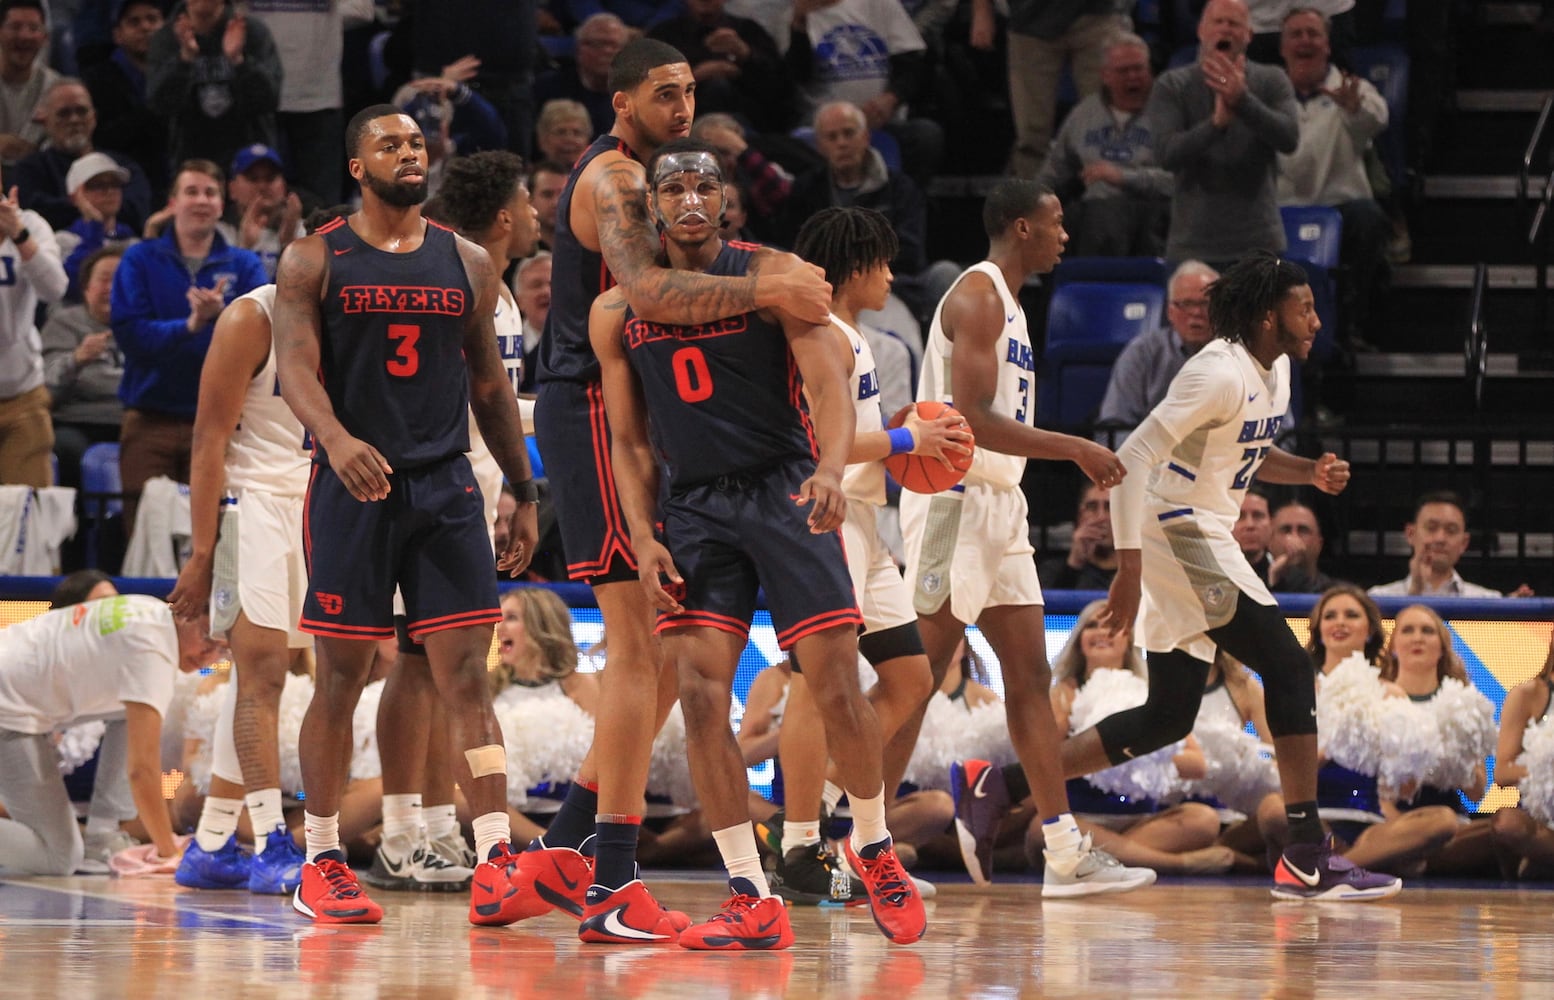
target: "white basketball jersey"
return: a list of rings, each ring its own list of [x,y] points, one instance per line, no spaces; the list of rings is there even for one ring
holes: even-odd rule
[[[513,391],[516,397],[523,375],[523,325],[520,311],[506,288],[501,287],[494,317],[494,325],[499,351]],[[470,447],[468,457],[486,503],[488,529],[494,528],[494,515],[503,475],[494,457],[480,434],[472,409],[469,415],[469,433]]]
[[[246,488],[281,496],[303,496],[306,492],[311,462],[312,440],[281,396],[272,337],[268,356],[264,366],[251,380],[247,388],[239,424],[229,442],[226,455],[226,480],[229,489]],[[267,318],[272,317],[276,290],[275,284],[266,284],[242,296],[260,306]]]
[[[857,433],[884,427],[884,419],[880,405],[880,387],[875,361],[867,339],[858,331],[832,314],[831,321],[846,335],[854,356],[849,388],[854,407]],[[849,498],[878,506],[885,503],[885,472],[881,461],[853,463],[846,467],[842,481],[843,492]]]
[[[1279,434],[1289,402],[1290,359],[1282,354],[1269,369],[1263,369],[1241,344],[1217,338],[1188,360],[1153,414],[1180,441],[1166,462],[1153,469],[1147,486],[1152,514],[1162,522],[1172,516],[1213,516],[1231,527],[1238,516],[1242,497]]]
[[[990,261],[982,261],[967,269],[956,281],[956,287],[969,273],[980,272],[991,279],[1002,301],[1005,318],[1003,334],[998,344],[999,369],[993,409],[1020,423],[1034,427],[1035,363],[1025,316],[1019,301],[1008,288],[1001,270]],[[951,363],[953,345],[944,334],[941,322],[943,299],[933,314],[917,395],[918,400],[936,400],[954,405]],[[965,480],[967,484],[982,483],[1001,488],[1018,487],[1026,464],[1026,458],[998,453],[978,445]]]

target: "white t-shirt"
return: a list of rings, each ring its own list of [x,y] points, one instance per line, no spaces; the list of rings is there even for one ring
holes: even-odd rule
[[[813,51],[815,78],[804,87],[811,112],[829,101],[847,101],[860,106],[885,90],[890,71],[889,56],[925,50],[925,42],[899,0],[841,0],[808,14],[805,25]]]
[[[31,620],[0,631],[0,729],[29,734],[44,734],[58,727],[95,719],[123,716],[125,702],[145,703],[164,716],[172,699],[179,662],[177,634],[170,607],[163,601],[146,595],[120,595],[46,612]]]

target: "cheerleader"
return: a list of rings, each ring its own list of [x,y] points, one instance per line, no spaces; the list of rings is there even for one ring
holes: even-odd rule
[[[1201,802],[1185,802],[1162,809],[1160,799],[1181,796],[1184,780],[1204,778],[1208,768],[1199,742],[1190,734],[1185,740],[1142,757],[1067,783],[1068,796],[1080,828],[1095,845],[1125,864],[1181,874],[1214,874],[1229,871],[1234,859],[1231,849],[1214,843],[1221,829],[1217,810]],[[1109,715],[1144,703],[1148,693],[1147,670],[1129,629],[1114,636],[1097,620],[1106,603],[1098,600],[1084,607],[1068,640],[1053,662],[1052,708],[1061,732],[1079,732]],[[1041,819],[1037,816],[1027,828],[1026,853],[1033,864],[1042,857]]]
[[[1491,819],[1473,819],[1464,798],[1476,802],[1483,798],[1487,785],[1485,757],[1494,747],[1496,736],[1493,705],[1471,683],[1464,665],[1451,646],[1445,624],[1432,608],[1414,604],[1399,612],[1382,661],[1381,677],[1398,685],[1413,703],[1428,709],[1436,721],[1438,761],[1414,788],[1405,788],[1394,803],[1383,803],[1386,814],[1414,817],[1421,826],[1429,825],[1433,839],[1443,842],[1424,857],[1425,870],[1435,874],[1486,876],[1499,874]]]
[[[1379,787],[1377,775],[1385,766],[1393,770],[1422,771],[1420,746],[1429,754],[1428,718],[1409,714],[1408,694],[1393,681],[1383,680],[1378,669],[1385,639],[1380,611],[1363,590],[1350,584],[1337,584],[1323,593],[1311,612],[1308,651],[1317,670],[1319,731],[1323,756],[1318,775],[1318,806],[1323,825],[1332,837],[1335,850],[1359,867],[1393,874],[1412,868],[1450,839],[1456,820],[1431,809],[1399,812]],[[1281,796],[1269,795],[1258,808],[1257,822],[1272,857],[1282,850],[1287,824]],[[1398,760],[1383,761],[1379,729],[1385,725],[1397,739],[1387,744]],[[1377,720],[1397,718],[1410,721],[1384,723]]]
[[[1512,858],[1509,873],[1518,877],[1549,878],[1554,872],[1554,762],[1554,673],[1554,636],[1540,673],[1511,690],[1503,703],[1496,753],[1496,783],[1503,787],[1520,787],[1521,805],[1499,809],[1491,819],[1495,841],[1503,856]]]

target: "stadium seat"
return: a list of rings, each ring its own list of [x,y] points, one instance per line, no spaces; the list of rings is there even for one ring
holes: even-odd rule
[[[1312,348],[1310,359],[1320,362],[1325,361],[1333,351],[1338,327],[1337,292],[1333,269],[1338,268],[1342,229],[1341,216],[1335,208],[1323,206],[1282,206],[1280,210],[1287,241],[1284,257],[1302,265],[1306,270],[1322,327]]]
[[[1097,257],[1065,257],[1053,271],[1051,283],[1054,288],[1073,282],[1115,282],[1145,284],[1158,284],[1164,289],[1172,269],[1168,261],[1158,257]]]
[[[1055,428],[1079,428],[1092,421],[1104,396],[1113,362],[1126,344],[1137,335],[1162,325],[1166,295],[1163,284],[1072,281],[1054,289],[1048,312],[1047,339],[1042,361],[1037,408],[1037,425]]]
[[[84,553],[86,567],[99,567],[101,537],[104,526],[110,519],[116,520],[122,517],[122,488],[119,460],[119,445],[114,442],[101,442],[90,445],[83,454],[80,467],[81,497],[85,535]]]
[[[1402,190],[1407,184],[1407,162],[1405,128],[1410,74],[1410,61],[1406,50],[1398,43],[1385,43],[1380,45],[1356,47],[1351,50],[1350,57],[1353,71],[1373,84],[1386,102],[1389,118],[1389,125],[1373,142],[1395,190]]]

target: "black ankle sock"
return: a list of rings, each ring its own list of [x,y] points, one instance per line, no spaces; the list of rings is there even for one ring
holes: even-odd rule
[[[560,809],[542,837],[546,847],[578,849],[583,841],[594,833],[598,803],[597,790],[589,788],[580,782],[572,782]]]
[[[1021,765],[1017,763],[1006,765],[1001,769],[1011,804],[1018,804],[1031,795],[1031,788]]]
[[[1318,813],[1317,803],[1313,801],[1286,804],[1287,842],[1293,844],[1320,844],[1325,836]]]
[[[596,862],[594,884],[612,890],[619,889],[637,877],[635,857],[640,829],[640,820],[633,822],[598,822],[596,828],[595,854]]]

